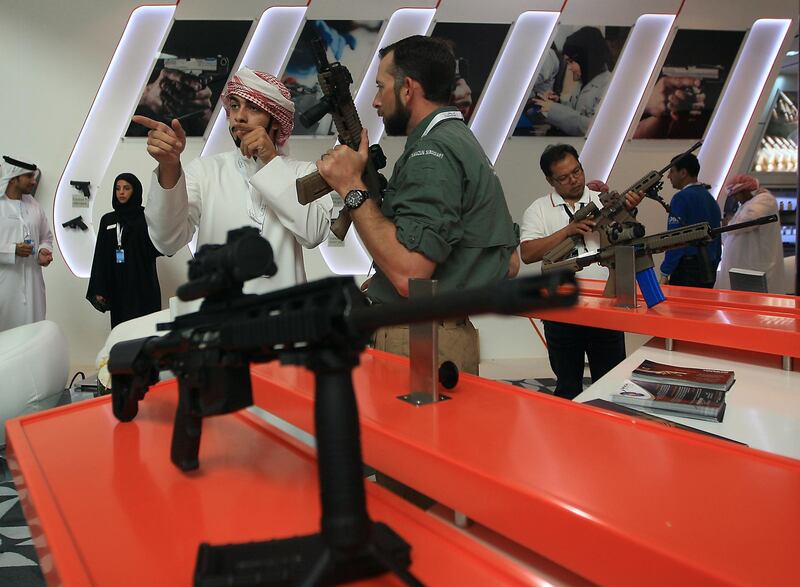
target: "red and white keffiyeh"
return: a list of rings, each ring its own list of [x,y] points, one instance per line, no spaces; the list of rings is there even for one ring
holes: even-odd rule
[[[230,96],[235,95],[253,103],[269,113],[279,126],[279,131],[277,139],[277,146],[283,146],[290,136],[294,125],[294,107],[289,90],[279,79],[269,73],[252,70],[244,66],[229,80],[222,95],[223,105],[228,113],[230,105]]]
[[[733,176],[726,186],[727,192],[728,195],[742,191],[747,191],[752,193],[758,190],[759,186],[759,181],[754,177],[744,174],[738,174]]]

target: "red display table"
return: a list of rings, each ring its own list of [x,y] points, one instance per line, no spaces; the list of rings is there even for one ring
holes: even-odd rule
[[[796,554],[800,548],[800,462],[705,436],[670,428],[465,374],[450,393],[453,399],[418,408],[395,398],[409,392],[408,360],[377,351],[367,351],[353,377],[359,405],[365,462],[533,551],[596,583],[642,585],[657,579],[660,584],[783,584],[796,573]],[[312,432],[313,378],[306,370],[270,363],[252,368],[255,404],[307,431]]]
[[[656,336],[664,338],[753,351],[789,357],[800,357],[800,297],[674,286],[661,286],[668,300],[648,309],[640,297],[640,307],[633,309],[614,307],[614,299],[602,297],[605,281],[579,279],[581,295],[575,307],[544,310],[523,314],[528,317]]]
[[[50,585],[191,586],[197,548],[200,542],[222,543],[261,540],[317,532],[320,514],[315,458],[311,450],[246,412],[205,419],[199,471],[183,475],[169,460],[169,445],[177,395],[174,380],[155,387],[140,405],[140,413],[132,423],[121,424],[112,416],[110,398],[102,398],[12,420],[7,423],[10,463],[46,579]],[[545,584],[532,573],[438,519],[422,512],[370,482],[367,487],[369,511],[374,520],[386,522],[412,546],[412,571],[427,585],[536,585]],[[366,584],[401,585],[396,579],[383,577]]]

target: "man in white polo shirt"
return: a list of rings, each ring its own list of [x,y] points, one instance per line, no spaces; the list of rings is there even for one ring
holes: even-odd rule
[[[591,202],[602,208],[598,193],[587,188],[584,173],[575,148],[566,144],[547,146],[540,159],[540,166],[554,191],[534,201],[524,214],[521,229],[520,248],[522,261],[527,264],[539,262],[546,253],[566,239],[575,236],[583,237],[571,256],[589,254],[596,251],[599,245],[599,234],[593,231],[593,220],[573,221],[574,212]],[[584,354],[588,357],[592,381],[596,381],[625,358],[624,332],[548,321],[544,321],[544,330],[550,364],[557,378],[555,396],[572,399],[582,391]],[[606,268],[593,264],[580,271],[579,277],[606,280],[609,276]],[[626,206],[632,210],[644,196],[630,193],[626,197]]]

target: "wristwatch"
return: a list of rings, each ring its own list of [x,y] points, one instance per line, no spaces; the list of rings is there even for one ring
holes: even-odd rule
[[[370,196],[369,191],[355,189],[348,192],[345,197],[344,200],[345,207],[350,210],[360,207]]]

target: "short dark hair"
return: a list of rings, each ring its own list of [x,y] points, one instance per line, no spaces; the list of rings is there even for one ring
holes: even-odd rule
[[[694,177],[698,177],[700,170],[700,164],[696,156],[690,152],[676,157],[671,162],[672,166],[678,170],[686,170],[689,176]]]
[[[572,145],[566,144],[555,144],[546,147],[540,158],[540,167],[547,178],[551,177],[551,169],[554,164],[564,159],[569,155],[573,155],[577,161],[578,159],[578,154],[576,150]]]
[[[419,35],[415,35],[403,39],[381,49],[379,53],[381,60],[390,53],[394,52],[394,69],[395,83],[399,85],[406,76],[420,83],[423,89],[426,99],[432,102],[440,104],[449,104],[451,95],[455,84],[455,58],[452,50],[443,40]]]

